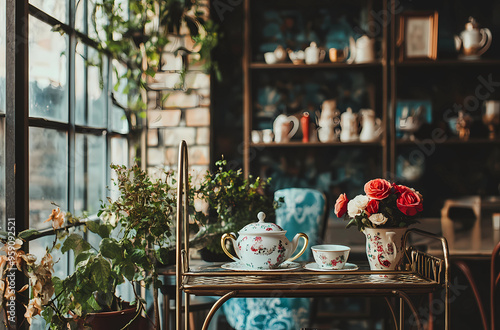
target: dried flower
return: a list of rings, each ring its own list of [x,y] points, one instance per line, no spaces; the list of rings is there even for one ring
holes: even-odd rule
[[[64,214],[58,207],[57,209],[53,209],[51,214],[48,219],[44,221],[44,223],[50,221],[52,221],[52,226],[54,229],[58,229],[59,228],[63,225],[64,221]]]

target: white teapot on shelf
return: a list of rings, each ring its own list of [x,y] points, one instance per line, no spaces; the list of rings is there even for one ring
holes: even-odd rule
[[[465,30],[460,33],[460,36],[455,36],[455,44],[457,51],[462,50],[463,54],[462,59],[478,59],[482,54],[488,50],[491,45],[492,40],[492,36],[490,30],[486,28],[479,29],[477,21],[473,17],[469,17],[469,22],[465,26]]]
[[[276,224],[264,222],[265,213],[259,212],[258,217],[259,221],[247,225],[238,232],[239,236],[237,239],[235,233],[226,233],[222,236],[221,241],[222,248],[226,254],[235,261],[241,263],[248,268],[260,270],[263,269],[273,269],[278,268],[284,261],[293,261],[306,251],[308,243],[308,236],[302,232],[295,235],[291,242],[285,237],[286,231]],[[226,239],[232,242],[236,255],[235,257],[226,249]],[[301,237],[305,240],[304,245],[296,255],[292,257],[298,246],[299,240]]]
[[[381,118],[375,118],[375,111],[371,109],[361,109],[360,112],[362,129],[358,139],[362,142],[370,142],[378,140],[383,131]]]
[[[304,51],[304,55],[305,63],[308,64],[318,64],[318,63],[323,61],[326,54],[326,50],[318,48],[316,43],[315,42],[311,42],[310,46],[305,49]]]
[[[284,114],[281,114],[274,120],[273,127],[275,142],[281,143],[285,142],[289,142],[291,138],[295,135],[299,127],[299,120],[294,116],[288,116]]]
[[[371,38],[366,35],[363,35],[356,40],[351,36],[349,40],[350,47],[349,45],[350,55],[348,59],[346,63],[364,63],[373,62],[375,59],[375,39]]]
[[[359,136],[358,135],[357,114],[353,113],[351,108],[347,108],[346,112],[342,113],[340,122],[341,128],[340,138],[341,142],[350,142],[358,140]]]
[[[322,104],[322,108],[321,113],[317,115],[318,121],[318,138],[320,142],[334,142],[337,138],[337,133],[335,127],[339,126],[339,119],[340,111],[336,107],[336,100],[333,99],[329,100],[325,100]]]

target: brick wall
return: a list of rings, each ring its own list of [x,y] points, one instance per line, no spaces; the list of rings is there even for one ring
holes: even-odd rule
[[[184,27],[179,36],[170,36],[169,41],[164,50],[161,69],[154,77],[149,79],[148,105],[147,118],[148,124],[147,147],[147,165],[149,173],[153,175],[161,172],[165,169],[176,168],[178,155],[178,145],[181,140],[186,140],[189,148],[189,163],[194,172],[203,173],[208,169],[211,161],[210,156],[210,128],[211,124],[210,97],[210,75],[203,71],[203,63],[197,61],[198,54],[174,54],[179,47],[184,47],[189,50],[195,50],[193,41]],[[187,67],[184,83],[181,76],[183,67]],[[208,2],[206,8],[208,13]]]

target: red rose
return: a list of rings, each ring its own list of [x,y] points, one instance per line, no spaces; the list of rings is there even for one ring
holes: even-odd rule
[[[401,185],[393,184],[393,187],[396,193],[399,194],[400,194],[407,190],[411,190],[411,189],[405,186]]]
[[[369,215],[373,214],[378,213],[379,209],[379,201],[375,199],[371,199],[368,203],[365,209],[365,212],[369,213]]]
[[[390,183],[386,180],[382,179],[375,179],[366,183],[364,187],[365,192],[367,196],[373,199],[380,200],[384,199],[385,198],[390,194],[391,188],[392,188]]]
[[[397,200],[397,206],[400,211],[405,214],[409,216],[413,216],[419,212],[423,210],[422,200],[418,194],[409,188],[403,191],[402,191],[400,195]]]
[[[343,216],[346,213],[347,209],[348,200],[345,194],[346,193],[339,195],[335,205],[335,213],[339,218]]]

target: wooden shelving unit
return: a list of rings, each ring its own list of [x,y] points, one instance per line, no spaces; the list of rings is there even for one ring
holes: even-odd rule
[[[446,131],[446,139],[432,142],[440,147],[425,155],[426,167],[423,176],[414,184],[418,187],[431,187],[434,183],[426,171],[433,172],[437,162],[444,161],[438,157],[440,152],[460,150],[465,153],[468,149],[477,152],[482,151],[485,157],[495,157],[496,152],[500,154],[500,138],[493,140],[488,139],[486,129],[480,117],[480,101],[475,112],[470,112],[474,119],[474,123],[482,132],[471,130],[471,136],[467,141],[461,140],[451,132],[448,123],[443,118],[443,112],[457,104],[465,108],[468,96],[474,97],[478,77],[494,74],[494,81],[500,81],[500,55],[497,47],[478,60],[465,60],[455,56],[442,57],[439,48],[437,60],[412,60],[400,61],[400,50],[397,44],[399,29],[399,15],[406,10],[435,10],[443,12],[442,1],[425,1],[417,4],[407,0],[402,1],[390,0],[385,1],[361,0],[355,2],[354,6],[366,6],[366,13],[385,12],[390,14],[377,21],[380,30],[377,41],[378,59],[371,63],[332,63],[326,58],[324,62],[313,65],[300,64],[296,65],[290,62],[271,64],[264,63],[261,55],[251,47],[256,47],[253,36],[262,26],[254,26],[253,6],[269,6],[272,10],[295,9],[305,7],[310,11],[334,5],[320,0],[306,3],[296,1],[290,2],[288,7],[287,2],[266,3],[261,0],[245,0],[243,72],[244,87],[243,104],[244,111],[243,150],[244,171],[247,176],[252,172],[252,165],[263,153],[258,151],[270,149],[268,155],[275,156],[281,153],[291,153],[294,148],[298,151],[311,150],[318,154],[335,153],[346,148],[367,148],[380,159],[380,170],[378,175],[393,180],[400,180],[400,165],[402,154],[412,149],[419,150],[422,144],[431,138],[430,132],[437,128]],[[340,142],[326,143],[317,142],[305,143],[293,140],[288,143],[252,143],[250,139],[256,117],[256,91],[262,74],[277,77],[281,75],[299,77],[288,83],[301,84],[300,77],[307,77],[319,73],[349,74],[355,72],[366,76],[366,82],[375,86],[376,113],[382,120],[383,133],[379,142],[365,143],[358,142],[344,143]],[[429,135],[419,134],[420,141],[402,140],[395,123],[397,103],[406,99],[428,100],[432,102],[432,121],[428,127]],[[464,26],[468,16],[458,11],[474,5],[461,0],[462,7],[454,9],[455,20]],[[495,190],[490,187],[486,189],[479,187],[469,193],[494,194]],[[457,169],[457,164],[473,157],[462,156],[456,160],[449,159],[450,165]],[[486,19],[492,15],[485,9],[479,21],[485,21],[485,26],[495,23]],[[442,182],[446,183],[463,180],[462,174],[453,174],[457,178],[448,177]],[[500,88],[496,88],[488,98],[500,100]],[[455,34],[460,33],[460,25],[452,29]],[[439,207],[440,200],[435,200],[434,211]],[[498,178],[500,184],[500,173],[495,172],[493,177]],[[451,184],[450,195],[457,192]],[[460,166],[464,167],[471,166],[465,162]],[[499,37],[493,33],[493,39]],[[448,198],[444,195],[437,198]]]

